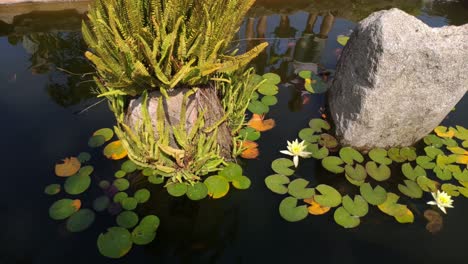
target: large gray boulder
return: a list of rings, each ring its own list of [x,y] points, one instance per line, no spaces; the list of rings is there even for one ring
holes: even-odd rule
[[[377,12],[359,23],[343,52],[337,67],[336,77],[330,89],[329,102],[332,117],[335,123],[337,136],[343,145],[349,145],[365,151],[376,147],[411,146],[437,126],[465,94],[468,88],[468,24],[460,27],[450,26],[439,28],[431,28],[416,18],[398,9],[391,10]]]

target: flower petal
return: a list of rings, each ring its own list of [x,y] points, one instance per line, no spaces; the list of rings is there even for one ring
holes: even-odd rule
[[[280,152],[280,153],[292,156],[293,156],[295,155],[291,153],[291,152],[287,150],[283,150],[281,151]]]
[[[447,214],[445,208],[444,207],[439,205],[438,207],[439,207],[442,212],[444,212],[444,214]]]
[[[434,201],[430,201],[428,202],[427,203],[427,204],[432,205],[436,205],[438,204]]]
[[[296,168],[297,167],[299,162],[299,156],[295,155],[297,156],[294,156],[293,161],[294,164]]]

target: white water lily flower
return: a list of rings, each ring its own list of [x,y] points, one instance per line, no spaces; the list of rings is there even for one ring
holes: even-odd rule
[[[305,151],[306,148],[305,141],[303,141],[299,143],[297,138],[295,141],[291,142],[287,141],[288,147],[287,145],[287,150],[283,150],[279,152],[288,155],[293,156],[293,162],[296,168],[298,165],[299,161],[299,157],[301,157],[305,158],[312,154],[312,153]]]
[[[432,194],[434,201],[427,202],[427,204],[433,205],[437,205],[440,209],[440,210],[446,214],[446,209],[444,208],[453,208],[453,200],[452,200],[450,195],[443,191],[441,193],[438,189],[436,194],[434,191]]]

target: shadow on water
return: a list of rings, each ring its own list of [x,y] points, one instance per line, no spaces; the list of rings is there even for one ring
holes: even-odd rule
[[[114,118],[103,103],[78,116],[73,113],[91,104],[93,84],[89,82],[93,69],[83,56],[86,47],[79,32],[82,15],[75,11],[52,13],[36,12],[16,16],[11,23],[0,22],[0,48],[2,52],[0,66],[0,77],[2,124],[8,124],[8,129],[2,129],[0,135],[4,140],[2,154],[5,190],[0,193],[1,226],[7,227],[0,237],[0,263],[139,263],[145,261],[157,261],[163,263],[290,263],[306,261],[324,261],[328,263],[360,263],[370,260],[382,263],[438,263],[443,262],[464,263],[468,253],[465,248],[468,241],[463,232],[468,214],[462,210],[451,210],[442,233],[434,236],[425,231],[419,204],[414,205],[418,221],[414,225],[401,226],[374,209],[357,230],[344,230],[333,223],[333,216],[311,217],[299,223],[290,224],[281,219],[277,210],[281,198],[265,188],[263,179],[271,173],[270,162],[281,155],[278,151],[285,148],[285,141],[296,138],[298,131],[312,119],[326,113],[324,96],[305,94],[300,88],[303,84],[296,77],[298,71],[306,69],[320,74],[325,78],[331,77],[342,48],[335,40],[338,35],[348,33],[358,21],[374,11],[396,6],[416,15],[430,16],[424,20],[434,26],[468,23],[467,1],[454,2],[403,0],[378,1],[364,0],[307,1],[301,0],[291,2],[259,0],[244,23],[235,41],[242,51],[266,40],[271,45],[252,63],[259,73],[274,72],[280,75],[283,81],[278,98],[279,102],[268,114],[278,122],[275,129],[263,135],[260,141],[261,155],[258,160],[244,161],[244,172],[253,180],[250,190],[230,192],[225,199],[196,202],[170,196],[159,186],[146,186],[152,190],[152,200],[139,208],[141,215],[155,214],[162,218],[156,241],[145,247],[135,247],[125,259],[111,261],[100,256],[96,248],[96,236],[114,223],[114,218],[106,214],[99,214],[92,228],[81,234],[66,233],[63,223],[51,221],[47,215],[48,208],[55,199],[42,195],[42,188],[54,180],[52,166],[58,159],[84,151],[89,135],[98,128],[113,126]],[[314,162],[303,163],[299,174],[318,183],[327,183],[343,188],[349,188],[340,178],[327,174]],[[93,152],[96,180],[111,179],[120,164],[104,160],[98,150]],[[466,97],[447,120],[447,124],[466,124],[468,104]],[[96,185],[83,200],[86,208],[101,191]],[[132,179],[135,186],[146,185],[136,174]],[[455,207],[465,208],[468,204],[460,198]]]

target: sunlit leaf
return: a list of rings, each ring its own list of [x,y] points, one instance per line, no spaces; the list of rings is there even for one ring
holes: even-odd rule
[[[323,146],[329,149],[333,149],[337,147],[338,146],[338,142],[336,139],[336,138],[329,134],[324,133],[320,135],[320,138],[318,143],[322,146]]]
[[[387,165],[383,164],[382,163],[379,167],[374,161],[370,161],[366,163],[366,170],[369,176],[370,176],[377,181],[384,181],[390,178],[391,174],[391,170],[390,169]]]
[[[189,199],[195,201],[203,199],[208,195],[208,188],[205,184],[201,182],[198,182],[193,185],[189,185],[187,188],[187,190],[186,194]]]
[[[129,229],[130,228],[132,228],[138,224],[139,219],[138,215],[134,212],[130,211],[123,211],[117,216],[116,221],[119,226]]]
[[[409,180],[406,180],[404,181],[405,185],[400,184],[398,185],[398,189],[404,194],[409,197],[414,198],[420,198],[423,196],[423,192],[419,185],[413,181]]]
[[[319,133],[323,131],[324,130],[328,130],[331,128],[330,124],[326,121],[322,119],[311,119],[309,123],[310,128],[316,133]]]
[[[323,206],[328,207],[336,207],[340,205],[341,203],[342,197],[340,193],[334,188],[328,185],[322,184],[319,185],[314,189],[319,192],[319,195],[316,191],[316,193],[313,198],[318,203]]]
[[[276,173],[281,174],[287,176],[293,175],[295,171],[290,167],[294,167],[294,163],[290,159],[282,158],[278,158],[272,162],[271,167]]]
[[[52,219],[57,220],[62,220],[67,218],[77,211],[81,208],[81,201],[79,200],[65,199],[61,199],[52,204],[50,208],[49,209],[49,215]]]
[[[344,168],[340,166],[344,163],[339,157],[333,156],[329,156],[322,159],[322,166],[327,170],[333,173],[338,174],[344,172]]]
[[[387,197],[384,203],[378,205],[378,208],[383,212],[391,216],[404,215],[407,211],[405,210],[407,210],[406,206],[397,203],[399,198],[399,196],[393,193],[389,192],[388,191],[387,196]]]
[[[456,162],[460,164],[463,164],[468,165],[468,155],[457,155],[457,157]]]
[[[437,177],[442,180],[447,181],[451,179],[452,177],[452,173],[448,168],[442,169],[439,167],[435,167],[434,169],[434,173],[435,171]]]
[[[123,198],[121,202],[122,208],[126,210],[132,210],[136,209],[138,202],[134,197],[125,197],[127,198]]]
[[[148,227],[146,226],[138,225],[132,232],[132,241],[137,245],[146,245],[150,243],[155,239],[156,233],[156,232],[152,230]]]
[[[425,170],[421,167],[417,165],[416,165],[414,169],[413,168],[410,163],[404,163],[402,166],[402,171],[404,175],[404,176],[413,181],[415,181],[417,177],[422,176],[427,176],[427,174]]]
[[[318,144],[307,144],[306,151],[310,152],[311,154],[310,156],[315,159],[319,160],[324,158],[328,156],[329,155],[329,151],[328,148],[324,147],[319,148]]]
[[[446,192],[449,195],[455,197],[459,196],[460,192],[459,191],[459,187],[455,185],[448,183],[443,183],[441,187],[442,191]]]
[[[110,203],[110,199],[108,196],[104,195],[97,198],[93,201],[93,209],[98,212],[101,212],[105,210],[109,207]]]
[[[454,130],[455,134],[455,137],[461,140],[464,140],[467,144],[468,145],[468,133],[468,129],[465,128],[461,126],[456,125],[456,130]],[[468,147],[468,146],[467,146],[463,145],[464,147]]]
[[[345,167],[345,172],[347,176],[356,181],[364,181],[367,176],[367,173],[365,167],[360,164],[356,164],[355,167],[352,166],[348,164]]]
[[[103,153],[108,159],[117,160],[123,159],[123,158],[127,157],[127,151],[124,149],[120,140],[118,140],[110,143],[104,148]]]
[[[372,149],[368,154],[371,159],[377,163],[385,165],[390,165],[392,162],[392,160],[388,158],[387,157],[387,152],[385,149],[379,148],[374,148],[376,149]]]
[[[302,78],[305,79],[310,79],[312,76],[312,72],[310,71],[300,71],[298,75]]]
[[[262,76],[266,81],[266,83],[269,83],[275,85],[279,84],[281,81],[281,80],[280,76],[274,73],[267,73]]]
[[[379,205],[383,203],[384,203],[387,198],[387,192],[381,186],[377,186],[374,188],[368,183],[366,183],[360,186],[360,192],[364,199],[370,204],[375,205]]]
[[[217,176],[211,176],[207,178],[204,182],[208,189],[208,195],[213,198],[216,199],[223,197],[229,192],[229,183],[227,179],[225,177],[216,175]]]
[[[248,148],[244,150],[243,150],[240,156],[245,159],[254,159],[258,158],[258,157],[260,153],[259,149],[256,147],[250,147],[252,148]]]
[[[437,191],[437,187],[438,183],[430,179],[425,176],[420,176],[417,178],[417,182],[423,191],[428,192],[433,192]]]
[[[248,110],[253,113],[258,114],[264,114],[268,112],[269,112],[269,107],[261,102],[257,100],[253,100],[255,101],[251,101],[248,106]]]
[[[409,161],[413,161],[416,160],[417,156],[415,149],[411,147],[404,147],[400,149],[400,154],[401,156]]]
[[[250,127],[245,127],[239,131],[239,136],[245,140],[254,141],[258,140],[260,138],[261,134],[261,133]]]
[[[319,135],[314,135],[315,132],[314,129],[310,128],[305,128],[301,130],[300,129],[299,135],[298,133],[299,138],[306,141],[310,143],[316,143],[319,141],[320,137]]]
[[[53,184],[46,186],[44,190],[44,193],[48,195],[54,195],[60,193],[61,189],[61,186],[58,184]]]
[[[403,224],[406,223],[413,223],[414,221],[414,215],[411,210],[410,210],[405,206],[404,205],[405,210],[403,210],[398,214],[393,217],[398,221],[398,222]]]
[[[87,190],[89,187],[91,183],[91,177],[85,174],[84,175],[80,174],[76,174],[76,175],[70,177],[66,180],[64,185],[64,189],[68,194],[75,195],[80,194]]]
[[[337,224],[345,228],[353,228],[357,227],[360,223],[360,221],[359,217],[353,216],[343,207],[342,206],[338,208],[337,208],[334,213],[334,219]]]
[[[354,179],[350,177],[346,174],[345,173],[345,177],[348,181],[350,183],[356,186],[360,186],[364,184],[365,182],[364,180],[360,181]],[[348,164],[347,166],[349,166]]]
[[[269,95],[265,95],[267,96],[262,97],[261,102],[266,105],[268,106],[272,106],[277,104],[278,102],[278,100],[276,96]]]
[[[468,170],[466,169],[465,169],[461,172],[457,173],[453,173],[453,176],[459,181],[466,181],[464,182],[468,181]]]
[[[278,92],[278,88],[276,85],[269,83],[265,82],[258,88],[258,92],[263,95],[268,96],[273,96],[277,94]]]
[[[458,147],[458,142],[452,138],[443,138],[443,140],[442,140],[444,145],[446,145],[448,147]]]
[[[268,188],[269,189],[274,192],[280,194],[286,194],[288,191],[288,187],[284,186],[290,183],[290,181],[288,177],[284,175],[276,174],[275,175],[271,175],[265,178],[265,183]]]
[[[337,37],[337,41],[340,45],[345,46],[346,46],[346,45],[350,38],[349,36],[342,35],[338,35]]]
[[[98,130],[93,133],[93,136],[103,136],[105,141],[107,141],[111,140],[114,135],[114,133],[112,129],[108,128],[103,128]]]
[[[429,146],[424,148],[425,151],[427,156],[432,159],[436,158],[438,155],[442,155],[445,153],[442,150],[433,146]]]
[[[264,115],[253,114],[252,118],[251,118],[247,124],[248,126],[253,128],[258,131],[262,132],[270,130],[274,127],[275,127],[275,121],[272,119],[270,119],[264,120]]]
[[[447,138],[451,138],[455,135],[455,131],[451,129],[449,131],[447,127],[441,126],[439,126],[435,128],[434,131],[437,135],[437,136]]]
[[[319,204],[312,198],[302,200],[306,203],[311,205],[307,207],[309,214],[316,215],[322,215],[326,213],[331,209],[330,207],[326,207]]]
[[[468,151],[460,147],[448,147],[446,148],[454,154],[464,155],[468,155]]]
[[[364,160],[364,158],[361,153],[354,149],[350,147],[345,147],[340,149],[339,154],[342,160],[346,163],[350,165],[353,165],[355,161],[359,163],[362,163]]]
[[[80,232],[85,230],[89,227],[91,226],[95,219],[95,214],[92,210],[88,209],[81,209],[73,214],[68,218],[66,223],[66,227],[69,232]]]
[[[248,189],[251,185],[251,181],[248,177],[244,176],[236,176],[232,181],[232,185],[237,189],[243,190]]]
[[[97,241],[97,245],[100,253],[104,256],[115,259],[120,258],[127,254],[131,250],[132,246],[132,236],[128,230],[124,228],[120,227],[113,227],[109,228],[105,234],[100,234]]]
[[[365,216],[368,212],[368,204],[366,200],[361,196],[357,194],[354,198],[354,200],[352,199],[347,195],[343,197],[342,201],[342,205],[347,212],[354,216],[361,217]]]
[[[296,198],[292,197],[286,197],[286,198],[282,200],[279,206],[279,212],[282,217],[287,221],[292,222],[296,222],[302,220],[307,217],[308,213],[308,210],[306,205],[297,206],[297,204],[298,200]]]
[[[424,136],[424,141],[426,145],[430,145],[435,147],[438,148],[442,147],[444,145],[443,140],[435,135],[432,134],[425,137]]]
[[[140,189],[134,193],[134,196],[138,203],[145,203],[150,199],[150,195],[151,195],[149,190],[144,188],[142,189]]]
[[[171,196],[178,197],[185,195],[187,191],[188,186],[184,183],[172,183],[166,186],[168,192]]]
[[[121,170],[127,173],[131,173],[137,170],[137,166],[136,165],[133,161],[129,160],[126,160],[121,166]]]
[[[220,171],[218,172],[219,176],[225,177],[228,181],[232,181],[235,177],[242,176],[242,167],[236,163],[230,162]]]
[[[397,148],[393,147],[388,150],[388,157],[394,161],[400,163],[404,162],[408,159],[402,155],[399,148]]]
[[[74,157],[69,157],[71,158],[66,158],[64,159],[62,164],[56,164],[55,167],[55,174],[60,177],[67,177],[71,176],[75,174],[80,170],[81,164],[78,159]]]
[[[420,166],[425,169],[433,169],[435,166],[436,165],[433,161],[433,159],[427,156],[418,156],[416,160],[416,163]]]
[[[305,199],[310,198],[315,194],[315,190],[312,188],[307,188],[308,183],[310,182],[306,180],[301,178],[299,178],[294,180],[288,185],[288,193],[292,196],[298,199]]]

